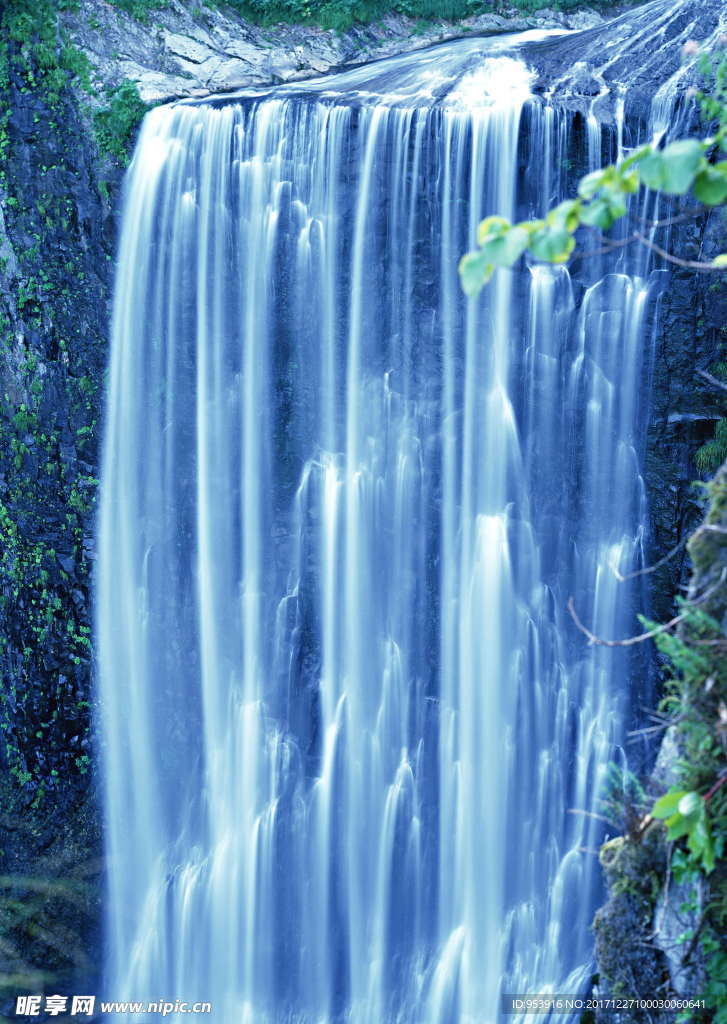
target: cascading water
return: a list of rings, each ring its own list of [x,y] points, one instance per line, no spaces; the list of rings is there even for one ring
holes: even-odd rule
[[[609,566],[626,570],[636,559],[645,519],[639,465],[650,291],[644,278],[608,272],[602,256],[587,257],[577,296],[564,267],[498,273],[478,301],[463,298],[456,267],[484,214],[539,215],[565,188],[569,161],[600,161],[600,132],[577,136],[571,117],[532,99],[528,69],[506,46],[467,40],[303,86],[155,110],[147,117],[129,176],[117,281],[101,507],[98,636],[106,766],[110,909],[108,986],[114,998],[210,1000],[217,1021],[379,1024],[484,1024],[498,1019],[500,993],[579,988],[589,968],[589,925],[597,892],[597,822],[568,809],[593,809],[623,718],[625,654],[585,649],[564,610],[571,592],[594,631],[613,636],[631,627],[631,592]]]

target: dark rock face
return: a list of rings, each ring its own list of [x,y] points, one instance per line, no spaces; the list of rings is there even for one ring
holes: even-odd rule
[[[693,462],[695,449],[713,436],[715,423],[723,415],[724,403],[720,390],[700,376],[699,369],[710,371],[722,359],[727,338],[727,290],[721,275],[695,272],[674,267],[662,297],[658,330],[654,339],[654,377],[645,474],[651,514],[650,561],[655,562],[682,542],[693,530],[703,514],[704,495],[691,484],[699,475]],[[695,221],[675,226],[670,247],[686,259],[711,260],[725,248],[724,212],[718,209]],[[673,613],[673,597],[684,578],[688,557],[684,548],[653,576],[653,617],[667,620]]]
[[[100,167],[92,135],[69,85],[57,90],[30,87],[22,62],[10,61],[8,144],[0,193],[0,638],[0,805],[3,809],[0,874],[18,876],[18,895],[28,912],[3,918],[3,933],[13,952],[0,969],[23,975],[41,963],[53,977],[95,970],[93,952],[98,943],[99,830],[91,726],[92,629],[90,596],[94,546],[94,511],[114,232],[110,211],[99,190]],[[74,890],[70,899],[52,885],[62,879]],[[33,886],[41,877],[50,887],[43,898]]]

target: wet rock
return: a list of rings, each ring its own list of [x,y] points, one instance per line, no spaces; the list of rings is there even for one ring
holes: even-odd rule
[[[704,885],[700,879],[687,879],[678,882],[670,877],[659,898],[655,913],[653,934],[655,945],[663,952],[668,965],[671,988],[677,995],[689,998],[702,991],[704,984],[704,973],[700,963],[688,955],[691,951],[689,944],[684,942],[684,934],[693,932],[703,912],[706,894]]]
[[[635,134],[649,126],[653,95],[668,79],[673,79],[672,86],[664,92],[664,111],[666,124],[675,122],[673,102],[682,101],[697,76],[697,54],[682,62],[682,46],[689,39],[703,43],[716,42],[727,26],[727,12],[721,0],[654,0],[628,12],[602,26],[589,27],[587,31],[572,36],[568,35],[525,46],[524,52],[540,75],[540,88],[558,102],[586,114],[591,112],[604,121],[614,120],[619,110],[618,98],[625,96],[625,112],[630,121],[630,131]],[[603,82],[611,101],[593,106],[593,79]]]

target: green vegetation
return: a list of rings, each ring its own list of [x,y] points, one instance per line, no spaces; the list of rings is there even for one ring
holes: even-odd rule
[[[707,489],[711,505],[705,522],[690,539],[689,550],[696,573],[693,582],[696,594],[679,602],[679,619],[669,631],[645,620],[666,663],[666,682],[657,717],[668,732],[670,751],[668,771],[673,781],[666,792],[654,792],[653,781],[645,788],[627,772],[611,772],[603,812],[625,832],[603,845],[599,857],[609,885],[609,901],[597,914],[594,923],[599,965],[612,995],[633,994],[636,974],[643,994],[669,994],[664,982],[668,968],[654,941],[655,934],[671,946],[671,955],[694,980],[693,994],[705,999],[706,1010],[683,1013],[679,1021],[727,1024],[727,860],[727,639],[721,625],[727,609],[727,471],[723,468]],[[667,910],[673,919],[666,932],[662,929]],[[672,938],[676,922],[680,922],[682,931]]]
[[[426,21],[437,20],[455,21],[486,13],[503,13],[514,10],[527,13],[546,7],[566,12],[585,6],[607,9],[614,6],[613,0],[594,0],[589,4],[582,0],[516,0],[507,3],[502,0],[229,0],[229,4],[247,19],[267,25],[283,22],[292,23],[314,23],[323,27],[342,31],[358,23],[362,24],[374,22],[392,13]],[[139,0],[116,0],[117,4],[141,2]],[[145,0],[151,4],[155,0]]]
[[[168,0],[111,0],[112,5],[124,11],[140,21],[145,22],[149,21],[149,15],[154,11],[162,9],[168,6]]]
[[[91,68],[87,57],[70,42],[58,28],[59,11],[75,9],[77,0],[9,0],[0,14],[0,37],[6,44],[0,43],[0,95],[9,93],[12,72],[20,84],[21,91],[32,91],[42,95],[51,111],[58,109],[62,92],[73,83],[81,94],[94,95],[94,106],[89,100],[85,105],[87,115],[92,121],[99,152],[120,166],[125,166],[141,121],[148,108],[140,98],[135,85],[129,81],[105,92],[106,105],[99,110],[91,81]],[[10,103],[5,103],[0,114],[0,183],[2,183],[2,166],[7,152]],[[163,6],[166,0],[134,0],[129,7],[126,0],[119,0],[119,5],[141,18],[152,9]]]
[[[661,710],[672,724],[673,736],[680,755],[676,768],[679,781],[654,803],[652,814],[667,825],[666,839],[672,843],[670,870],[675,883],[689,882],[693,891],[707,891],[705,906],[691,908],[696,924],[682,935],[686,959],[703,963],[706,979],[703,991],[711,1015],[707,1018],[719,1024],[727,1024],[727,949],[720,940],[727,934],[727,863],[725,859],[727,836],[727,713],[725,685],[727,678],[727,640],[719,622],[727,607],[727,585],[721,578],[707,587],[712,593],[705,606],[682,602],[683,620],[677,633],[663,632],[656,637],[656,644],[669,661],[670,673]],[[689,545],[693,560],[709,577],[723,562],[727,547],[723,537],[714,533],[714,528],[724,529],[725,517],[719,512],[727,497],[727,474],[721,472],[710,487],[713,508],[706,525],[698,530]]]
[[[727,458],[727,419],[722,418],[716,424],[714,437],[701,446],[696,453],[695,458],[696,465],[699,471],[706,474],[712,475]]]
[[[516,11],[527,13],[547,8],[568,12],[587,6],[605,11],[616,6],[614,0],[515,0],[419,0],[201,0],[203,6],[234,9],[249,21],[268,26],[279,23],[314,24],[324,28],[343,31],[357,24],[372,23],[391,13],[425,21],[455,21],[483,14]],[[153,13],[168,6],[168,0],[110,0],[113,5],[143,22],[148,22]]]
[[[95,133],[99,150],[115,159],[121,166],[126,164],[141,121],[149,108],[140,98],[136,87],[131,81],[125,81],[115,89],[107,90],[108,106],[95,113],[94,118]]]
[[[696,791],[672,787],[665,795],[657,800],[652,810],[652,816],[665,822],[667,829],[667,839],[673,841],[685,837],[689,857],[697,870],[703,870],[707,875],[715,869],[715,850],[711,824],[708,813],[706,799]]]
[[[512,12],[531,13],[545,8],[566,12],[588,7],[607,12],[617,6],[615,0],[200,0],[200,8],[231,8],[249,21],[266,26],[282,23],[295,24],[312,24],[328,29],[343,31],[355,25],[375,22],[390,14],[398,14],[422,21],[454,21],[489,13],[506,14]],[[170,6],[169,0],[108,0],[112,5],[143,23],[149,23],[155,13]],[[31,4],[29,0],[9,0],[10,6],[30,18],[37,7],[54,13],[59,10],[76,8],[78,0],[41,0],[40,4]],[[645,0],[634,0],[634,4]]]

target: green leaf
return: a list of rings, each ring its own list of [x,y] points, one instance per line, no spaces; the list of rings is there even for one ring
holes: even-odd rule
[[[481,251],[488,263],[498,266],[511,266],[522,254],[528,246],[530,239],[529,232],[522,227],[516,226],[511,228],[500,236],[491,237],[483,242]]]
[[[468,296],[474,296],[478,294],[482,287],[490,278],[494,269],[485,256],[482,251],[474,251],[464,255],[460,261],[459,272],[463,289]]]
[[[605,183],[606,177],[604,170],[600,170],[589,173],[581,180],[578,187],[578,195],[583,199],[589,200],[595,196]]]
[[[545,227],[545,221],[541,220],[533,220],[520,222],[516,226],[528,232],[528,233],[531,238],[539,231]]]
[[[687,845],[691,853],[697,858],[701,859],[705,871],[708,875],[714,869],[715,861],[714,848],[709,824],[704,810],[689,835]]]
[[[623,172],[623,165],[620,170],[619,183],[621,191],[630,194],[637,193],[640,181],[638,171],[634,169],[628,172]]]
[[[551,211],[547,216],[547,224],[554,227],[562,228],[571,233],[576,230],[580,223],[581,217],[581,202],[577,200],[569,200],[561,203]]]
[[[477,238],[478,244],[482,245],[489,236],[497,236],[501,235],[510,228],[510,222],[505,218],[498,216],[489,216],[482,221],[479,225]]]
[[[706,164],[699,172],[694,183],[693,191],[696,198],[707,205],[718,205],[727,200],[727,161],[714,165]]]
[[[653,151],[653,147],[650,143],[640,147],[619,165],[621,172],[627,171],[635,165],[639,163],[648,155]]]
[[[581,211],[581,218],[584,224],[593,227],[597,227],[604,231],[610,228],[614,220],[609,203],[604,199],[597,199],[592,202]]]
[[[626,204],[621,196],[616,196],[608,199],[609,207],[611,216],[615,220],[619,219],[625,215],[627,211],[627,207]]]
[[[685,817],[689,817],[694,815],[703,810],[703,801],[701,796],[695,792],[691,791],[685,793],[679,801],[677,808],[679,814]]]
[[[546,226],[534,234],[530,243],[530,250],[535,258],[546,262],[561,263],[566,261],[575,246],[575,238],[564,228],[558,228]]]
[[[691,186],[703,159],[704,146],[702,142],[692,139],[686,139],[672,143],[660,151],[654,150],[643,158],[639,165],[640,174],[642,182],[652,189],[675,195],[685,194]]]
[[[720,268],[727,268],[727,253],[718,255],[712,262],[712,266]]]
[[[671,789],[668,792],[656,801],[651,813],[654,818],[663,819],[670,817],[676,810],[681,799],[686,795],[687,791]]]
[[[687,835],[691,832],[693,825],[692,820],[677,813],[666,820],[667,832],[667,840],[673,841]]]

